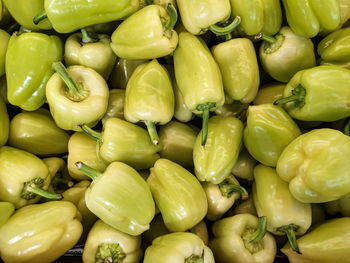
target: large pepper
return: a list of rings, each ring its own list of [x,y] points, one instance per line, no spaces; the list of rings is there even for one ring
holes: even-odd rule
[[[64,201],[54,201],[41,204],[31,205],[22,208],[16,211],[14,215],[0,228],[0,251],[2,259],[6,262],[20,262],[27,263],[34,262],[38,263],[53,262],[74,246],[80,238],[82,231],[82,226],[80,222],[80,216],[76,208],[72,203]]]
[[[101,158],[110,163],[116,161],[124,162],[138,170],[151,168],[159,157],[158,153],[162,148],[162,144],[155,145],[152,143],[146,130],[136,125],[117,118],[109,118],[104,124],[102,133],[99,133],[92,130],[85,126],[82,127],[85,132],[99,142],[99,153]]]
[[[308,233],[297,240],[301,254],[294,253],[287,243],[281,251],[288,256],[289,262],[294,263],[311,263],[315,262],[319,263],[348,262],[350,255],[350,233],[349,229],[350,219],[349,217],[345,217],[327,221],[318,226]]]
[[[149,225],[155,214],[155,206],[151,192],[145,180],[132,167],[120,162],[114,162],[109,165],[103,174],[80,162],[75,163],[80,171],[89,176],[93,181],[91,185],[86,191],[85,195],[86,207],[107,224],[125,233],[136,236],[149,229]]]
[[[189,33],[183,31],[179,36],[179,45],[174,54],[174,63],[176,80],[179,88],[183,96],[187,108],[196,114],[202,114],[203,122],[202,144],[205,145],[208,128],[209,111],[213,111],[224,104],[225,100],[221,73],[219,68],[206,45],[203,41]],[[192,74],[187,73],[192,72]]]
[[[283,98],[283,93],[286,85],[281,83],[271,83],[265,85],[260,88],[253,102],[254,105],[267,104],[272,104],[277,100]]]
[[[5,63],[6,53],[8,45],[10,39],[10,35],[5,31],[1,29],[0,30],[0,77],[4,75],[5,73]],[[1,11],[1,6],[0,9]]]
[[[350,217],[350,194],[348,194],[335,201],[328,202],[324,204],[325,209],[328,214],[335,215],[339,213],[343,216],[346,217]]]
[[[271,35],[276,34],[279,30],[281,26],[282,22],[282,14],[280,2],[279,0],[247,0],[243,1],[239,0],[230,0],[231,4],[232,14],[233,17],[240,16],[242,19],[241,26],[245,33],[250,36],[255,35],[261,32]]]
[[[254,180],[253,179],[253,171],[257,163],[257,161],[250,155],[248,151],[244,148],[240,153],[238,157],[237,161],[231,172],[234,176],[243,179],[250,181]]]
[[[162,57],[171,54],[175,49],[178,43],[178,36],[176,32],[173,28],[177,20],[177,13],[175,7],[172,5],[168,5],[167,10],[164,7],[156,5],[149,5],[132,15],[121,24],[119,26],[112,35],[112,42],[111,47],[118,57],[129,59],[152,59]]]
[[[243,124],[239,119],[232,117],[226,117],[214,116],[209,119],[208,128],[209,131],[205,147],[202,146],[202,136],[203,131],[201,131],[197,137],[193,152],[193,158],[195,169],[195,174],[200,181],[207,181],[216,184],[218,184],[225,180],[226,178],[231,172],[237,160],[241,148],[242,142]]]
[[[157,59],[150,62],[139,66],[138,66],[131,77],[127,85],[125,97],[124,114],[125,119],[133,123],[141,121],[145,122],[152,141],[156,146],[159,142],[159,138],[155,126],[157,124],[163,125],[169,122],[172,118],[174,114],[174,95],[171,81],[167,70],[157,62]]]
[[[288,112],[293,118],[304,121],[336,121],[350,116],[350,70],[335,66],[321,66],[300,71],[292,78],[285,88],[284,93],[284,98],[280,99],[275,102],[277,105],[286,103],[285,107]]]
[[[206,215],[208,207],[207,201],[205,193],[197,179],[189,172],[177,164],[165,159],[159,159],[151,169],[151,173],[147,180],[150,187],[156,203],[161,212],[165,224],[169,231],[173,232],[180,231],[185,231],[191,228],[201,221]]]
[[[86,243],[84,247],[83,258],[83,263],[111,262],[140,262],[142,256],[141,241],[141,236],[131,236],[125,233],[119,231],[115,229],[104,223],[99,219],[94,225],[89,234]]]
[[[61,40],[55,36],[50,36],[40,33],[24,33],[19,36],[15,35],[15,34],[11,37],[6,55],[6,73],[8,89],[8,99],[11,104],[18,106],[25,110],[33,111],[41,107],[45,100],[45,88],[48,81],[54,72],[51,66],[53,62],[61,61],[63,49]]]
[[[292,196],[288,188],[288,184],[281,179],[273,168],[270,168],[259,164],[254,170],[253,198],[256,209],[259,217],[263,216],[267,216],[267,230],[272,233],[278,235],[282,235],[287,234],[290,243],[293,249],[298,252],[299,250],[296,241],[295,234],[300,235],[304,234],[311,225],[312,218],[311,205],[307,203],[301,203]]]
[[[209,246],[213,251],[215,258],[218,263],[230,262],[239,263],[271,263],[274,261],[276,253],[276,243],[274,237],[270,234],[266,232],[266,218],[258,218],[249,214],[242,214],[231,217],[225,218],[214,223],[212,227],[214,238],[210,241]]]
[[[350,138],[339,131],[331,129],[317,129],[300,136],[292,142],[285,148],[278,161],[277,166],[277,172],[282,179],[289,183],[289,188],[292,195],[301,202],[310,203],[321,203],[339,199],[350,192]]]
[[[70,136],[64,131],[57,127],[57,126],[47,110],[42,109],[34,112],[23,112],[18,114],[12,119],[10,124],[9,145],[17,148],[22,149],[37,155],[47,155],[60,154],[68,152],[68,141]]]
[[[66,66],[77,65],[82,65],[93,69],[97,72],[103,77],[107,80],[111,72],[116,61],[116,56],[112,50],[110,46],[111,40],[109,36],[104,34],[92,35],[90,37],[86,30],[82,28],[81,33],[76,33],[72,35],[66,40],[65,45],[65,60]]]
[[[59,128],[66,130],[82,131],[79,125],[95,126],[102,118],[107,110],[109,94],[109,90],[106,81],[95,71],[87,67],[78,65],[74,66],[70,66],[67,70],[60,62],[52,65],[56,72],[49,80],[46,86],[46,95],[52,116]]]
[[[151,246],[146,249],[143,263],[165,263],[163,262],[182,263],[184,262],[189,263],[214,263],[215,261],[213,255],[211,251],[208,247],[204,245],[203,241],[196,235],[191,233],[173,233],[158,237],[153,241]]]
[[[245,146],[249,152],[256,160],[265,165],[275,167],[279,157],[286,146],[301,134],[301,132],[298,126],[293,120],[281,107],[270,104],[262,104],[264,105],[250,106],[248,109],[247,125],[244,131],[244,142]]]
[[[9,133],[9,118],[6,106],[1,97],[0,100],[0,146],[1,146],[5,145],[8,139]]]
[[[15,210],[15,208],[13,204],[9,202],[0,202],[0,227],[8,220]]]
[[[285,9],[288,23],[294,32],[299,35],[304,37],[311,38],[316,36],[322,29],[329,30],[335,30],[340,24],[341,20],[341,12],[340,7],[339,0],[324,0],[320,1],[308,0],[299,1],[291,0],[283,0],[283,4]]]
[[[263,35],[262,37],[264,40],[260,47],[259,56],[264,69],[268,74],[276,80],[282,82],[288,82],[298,71],[316,66],[316,61],[313,42],[310,39],[302,37],[294,33],[290,28],[285,26],[278,33],[274,38],[267,37]]]
[[[113,89],[109,91],[109,98],[107,110],[104,117],[103,116],[102,123],[104,123],[108,118],[115,117],[120,119],[124,119],[124,114],[125,94],[125,90],[123,89]]]
[[[61,199],[61,195],[56,194],[45,191],[50,186],[50,177],[48,169],[44,162],[34,155],[30,153],[21,150],[6,146],[0,147],[0,200],[13,203],[18,208],[30,204],[38,202],[41,196],[42,196],[52,199]]]

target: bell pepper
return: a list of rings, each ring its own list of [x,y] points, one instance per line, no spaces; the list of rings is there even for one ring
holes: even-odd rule
[[[270,104],[262,104],[264,105],[250,106],[248,110],[247,124],[244,131],[244,142],[245,146],[249,152],[256,160],[265,165],[275,167],[279,157],[287,145],[301,134],[301,132],[298,126],[293,120],[281,107]]]
[[[64,201],[54,201],[41,204],[29,205],[18,210],[14,214],[0,229],[0,251],[2,259],[6,262],[21,262],[25,263],[36,262],[53,262],[74,246],[79,239],[82,232],[82,227],[77,209],[72,203]]]
[[[219,219],[233,206],[236,201],[242,197],[243,201],[248,198],[248,192],[242,187],[234,176],[230,175],[220,184],[215,184],[208,182],[201,183],[206,195],[208,203],[208,207],[207,218],[211,221],[215,221]]]
[[[33,111],[41,107],[45,101],[45,87],[49,79],[55,71],[51,67],[52,63],[58,61],[62,61],[62,53],[63,51],[62,42],[57,36],[50,36],[40,33],[33,33],[24,33],[18,36],[15,34],[11,36],[6,55],[6,73],[8,89],[8,99],[11,104],[18,106],[27,111]]]
[[[283,92],[285,88],[286,85],[281,83],[272,83],[264,85],[260,88],[253,102],[254,105],[267,104],[272,104],[277,100],[283,98]]]
[[[102,123],[104,123],[108,118],[115,117],[120,119],[124,119],[124,114],[125,94],[125,90],[123,89],[113,89],[109,91],[109,98],[107,110],[103,118],[102,119]]]
[[[109,165],[103,173],[97,171],[86,165],[81,162],[76,162],[78,169],[90,177],[93,181],[90,187],[86,190],[85,197],[86,207],[97,216],[105,223],[118,230],[133,236],[139,235],[148,229],[151,221],[155,214],[155,206],[151,192],[145,180],[132,167],[120,162],[114,162]]]
[[[17,209],[26,205],[38,202],[41,196],[51,199],[61,199],[61,195],[47,192],[46,190],[50,184],[50,177],[48,169],[44,162],[34,155],[30,153],[21,150],[6,146],[0,147],[0,200],[13,203]]]
[[[285,10],[288,23],[294,32],[299,35],[304,37],[311,38],[316,36],[322,29],[329,30],[335,30],[339,26],[341,21],[341,17],[340,4],[338,0],[315,1],[311,0],[305,0],[301,2],[292,0],[283,0],[283,3]]]
[[[199,130],[197,127],[178,122],[174,120],[167,124],[161,127],[159,131],[159,138],[162,143],[163,147],[159,153],[160,157],[170,160],[184,167],[189,168],[193,168],[193,150],[195,143],[198,132],[199,134]]]
[[[165,56],[171,54],[175,49],[178,43],[178,35],[173,29],[177,20],[177,13],[175,7],[171,4],[165,9],[164,7],[157,5],[150,5],[143,8],[122,22],[112,35],[112,42],[111,47],[118,57],[129,59],[153,59]]]
[[[208,128],[207,144],[203,147],[201,143],[203,130],[200,132],[196,140],[193,151],[193,160],[195,168],[195,173],[199,181],[207,181],[214,184],[218,184],[225,180],[231,172],[238,158],[242,143],[242,139],[243,125],[241,121],[233,117],[226,117],[214,116],[209,119]]]
[[[6,106],[1,97],[0,98],[0,146],[2,146],[6,144],[9,136],[9,118]]]
[[[311,225],[312,220],[311,205],[308,203],[302,203],[295,199],[289,191],[288,184],[279,177],[275,169],[262,165],[258,165],[254,170],[253,198],[256,209],[259,217],[263,216],[267,216],[267,230],[276,235],[282,235],[286,234],[293,250],[299,253],[299,250],[295,235],[303,235],[308,230]]]
[[[113,89],[126,89],[127,84],[131,76],[134,71],[138,66],[147,62],[147,60],[133,60],[129,59],[117,58],[117,61],[114,66],[109,80],[109,86]]]
[[[46,95],[52,116],[59,128],[66,130],[81,131],[80,125],[95,126],[102,118],[107,110],[109,94],[109,89],[104,79],[95,71],[87,67],[78,65],[69,67],[67,70],[62,63],[58,62],[53,64],[52,66],[56,72],[49,80],[46,86]]]
[[[111,40],[109,36],[104,34],[89,35],[86,29],[82,29],[80,33],[76,33],[68,37],[65,43],[65,62],[66,66],[76,65],[80,65],[88,67],[94,70],[107,80],[111,72],[116,61],[116,56],[112,50],[110,46]]]
[[[124,114],[125,119],[130,122],[135,123],[142,121],[146,124],[151,140],[155,145],[159,144],[159,137],[158,137],[155,125],[158,124],[163,125],[170,122],[174,114],[174,95],[171,81],[167,70],[157,62],[157,59],[150,62],[139,66],[138,66],[131,77],[127,85],[125,97]]]
[[[3,0],[4,3],[9,12],[16,21],[21,25],[30,30],[36,31],[43,30],[49,30],[53,28],[49,20],[44,21],[38,25],[34,24],[33,19],[37,14],[43,12],[44,8],[44,0]]]
[[[77,180],[83,180],[90,179],[85,174],[79,171],[75,165],[76,162],[81,161],[98,171],[103,172],[106,168],[108,164],[101,157],[97,149],[99,146],[99,142],[80,132],[77,132],[70,137],[68,144],[68,152],[69,152],[67,160],[67,166],[69,173],[71,177]]]
[[[57,127],[57,126],[47,110],[42,109],[34,112],[23,112],[18,114],[11,120],[10,127],[9,140],[8,145],[30,152],[37,155],[47,155],[60,154],[68,152],[68,146],[69,134]]]
[[[266,232],[266,217],[258,218],[249,214],[242,214],[222,219],[214,223],[212,227],[214,238],[210,241],[209,246],[213,252],[217,262],[254,263],[273,263],[276,253],[276,243],[274,237],[270,234]]]
[[[283,27],[274,38],[261,36],[264,40],[260,47],[259,54],[260,60],[265,71],[273,78],[278,81],[286,83],[299,71],[316,66],[316,61],[313,42],[309,39],[295,34],[288,26]]]
[[[15,210],[15,208],[13,204],[8,202],[0,202],[0,227],[8,220]]]
[[[309,263],[315,262],[320,263],[347,262],[350,255],[350,233],[349,229],[350,219],[349,217],[345,217],[326,221],[308,233],[297,240],[299,245],[301,254],[297,254],[291,250],[288,244],[281,250],[288,258],[291,263]]]
[[[236,0],[230,0],[231,4],[231,13],[232,17],[240,16],[242,19],[241,26],[244,31],[244,33],[250,36],[255,35],[261,32],[271,35],[276,34],[279,30],[281,26],[282,22],[282,14],[280,2],[279,0],[248,0],[244,1]]]
[[[257,161],[250,155],[248,151],[244,148],[240,153],[238,157],[237,161],[231,172],[234,176],[243,179],[250,181],[254,180],[253,179],[253,171],[256,165],[257,165]]]
[[[204,245],[203,241],[196,235],[191,233],[173,233],[161,236],[157,238],[153,241],[151,246],[146,249],[143,263],[162,263],[166,262],[181,263],[185,262],[188,263],[214,263],[215,261],[213,255],[211,251],[208,247]]]
[[[285,107],[290,116],[298,120],[307,121],[336,121],[350,116],[350,89],[348,88],[350,84],[350,70],[334,66],[320,66],[300,71],[292,78],[285,88],[284,93],[284,97],[274,103],[278,105],[286,103]]]
[[[335,215],[339,213],[344,217],[350,217],[350,194],[348,194],[344,196],[337,200],[325,203],[324,206],[327,213],[331,215]]]
[[[154,145],[149,138],[147,131],[141,127],[123,120],[116,118],[109,118],[104,124],[102,133],[99,133],[90,129],[86,126],[82,127],[83,131],[99,142],[99,153],[102,159],[109,163],[116,161],[123,162],[139,170],[142,169],[147,169],[153,166],[155,162],[159,157],[158,153],[162,148],[162,144]]]
[[[238,38],[237,39],[233,39],[215,46],[212,49],[213,55],[221,70],[225,92],[233,99],[245,103],[249,103],[253,101],[258,91],[259,83],[260,83],[258,62],[253,44],[248,38]]]
[[[147,180],[158,208],[161,212],[165,224],[168,230],[172,232],[185,231],[191,228],[200,222],[206,215],[208,207],[206,196],[204,191],[197,179],[189,172],[178,164],[165,159],[159,159],[151,169],[151,173]]]
[[[350,155],[350,138],[339,131],[325,128],[326,129],[316,129],[300,136],[292,142],[285,148],[278,161],[277,166],[277,171],[280,177],[285,181],[289,183],[289,189],[292,195],[298,200],[305,203],[321,203],[336,200],[349,193],[350,193],[350,186],[349,175],[350,163],[349,159]]]
[[[10,35],[5,31],[1,29],[0,30],[0,77],[4,75],[5,73],[5,61],[6,53],[8,45],[8,43],[10,39]],[[1,11],[1,7],[0,9]]]
[[[257,212],[254,203],[253,199],[250,195],[249,198],[241,203],[238,204],[234,209],[229,211],[230,215],[231,215],[232,212],[232,215],[243,214],[250,214],[256,216],[257,216]]]

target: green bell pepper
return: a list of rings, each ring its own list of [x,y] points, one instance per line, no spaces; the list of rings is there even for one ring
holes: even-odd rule
[[[225,180],[231,172],[238,158],[242,143],[243,124],[239,119],[232,117],[226,117],[214,116],[209,119],[208,128],[209,130],[205,147],[202,146],[202,131],[198,134],[193,151],[193,160],[195,168],[195,173],[199,181],[207,181],[214,184],[218,184]]]
[[[295,199],[289,191],[288,184],[279,177],[275,169],[261,165],[258,165],[254,170],[253,198],[256,209],[259,217],[263,216],[267,216],[267,230],[272,233],[278,235],[282,235],[287,234],[288,239],[294,251],[299,252],[298,245],[296,241],[295,234],[302,235],[308,230],[311,225],[312,220],[311,205],[307,203],[302,203]]]
[[[68,151],[68,146],[69,134],[57,127],[57,126],[47,110],[42,109],[34,112],[23,112],[18,114],[12,119],[10,124],[9,145],[32,153],[38,155],[49,155],[67,153]]]
[[[2,146],[6,144],[9,136],[9,118],[6,106],[1,97],[0,100],[0,146]]]
[[[10,35],[5,31],[1,29],[0,30],[0,77],[4,75],[5,73],[5,63],[6,53],[8,45],[10,39]],[[0,9],[1,11],[1,7]]]
[[[256,160],[265,165],[275,167],[282,152],[289,143],[299,136],[301,132],[298,126],[293,120],[281,107],[270,104],[262,104],[264,105],[250,106],[248,110],[247,124],[244,131],[244,143],[246,148],[249,152]]]
[[[80,216],[78,210],[72,203],[64,201],[54,201],[41,204],[29,205],[18,210],[14,214],[0,229],[0,252],[2,259],[6,262],[21,262],[25,263],[36,262],[53,262],[74,246],[80,238],[83,229],[80,220]]]
[[[13,204],[8,202],[0,202],[0,227],[8,220],[15,210],[15,208]]]
[[[234,176],[243,179],[250,181],[254,180],[253,179],[253,171],[256,165],[257,165],[257,161],[250,155],[248,151],[244,148],[240,153],[238,157],[237,161],[231,172]]]
[[[76,162],[78,169],[90,177],[94,181],[86,191],[85,196],[86,207],[107,224],[118,230],[133,236],[139,235],[148,229],[155,214],[155,206],[151,192],[145,180],[132,167],[120,162],[114,162],[109,165],[103,173],[97,171],[86,165],[81,162]]]
[[[259,83],[260,83],[258,62],[253,44],[248,38],[237,38],[220,44],[213,47],[212,50],[213,55],[221,70],[225,92],[233,99],[245,103],[249,103],[253,101],[258,91]]]
[[[350,217],[350,194],[348,194],[335,201],[328,202],[324,204],[325,209],[328,214],[335,215],[339,213],[343,216],[346,217]]]
[[[151,246],[146,249],[143,263],[162,263],[166,262],[177,263],[214,263],[215,261],[213,255],[211,251],[208,247],[204,245],[203,241],[196,235],[191,233],[173,233],[161,236],[157,238],[153,241]]]
[[[209,111],[213,111],[224,104],[225,100],[221,73],[219,68],[206,45],[203,41],[189,33],[183,31],[179,36],[179,45],[174,54],[174,64],[176,80],[179,88],[183,96],[186,105],[188,109],[196,114],[202,114],[203,122],[203,129],[202,145],[205,145],[208,128]],[[195,74],[187,74],[190,72],[195,72]]]
[[[159,159],[151,169],[151,173],[147,180],[158,208],[161,212],[165,224],[168,230],[172,232],[185,231],[191,228],[201,221],[206,215],[208,207],[206,196],[204,191],[197,179],[189,172],[181,166],[166,159]]]
[[[103,118],[102,119],[102,123],[103,123],[108,119],[114,117],[121,119],[124,119],[124,114],[125,94],[125,90],[123,89],[113,89],[109,91],[109,98],[107,110]]]
[[[57,36],[50,36],[40,33],[24,33],[18,36],[14,34],[11,36],[6,55],[6,73],[8,89],[8,99],[11,104],[18,106],[27,111],[33,111],[41,107],[45,101],[45,88],[48,81],[54,72],[51,66],[53,62],[60,61],[62,60],[62,53],[63,51],[62,42]]]
[[[276,83],[272,83],[264,85],[260,88],[253,102],[254,105],[267,104],[272,104],[277,100],[283,98],[283,92],[285,88],[286,84]]]
[[[325,128],[311,131],[300,136],[292,142],[285,148],[278,161],[277,166],[277,171],[280,177],[285,181],[289,183],[289,189],[292,195],[298,200],[305,203],[321,203],[336,200],[349,193],[350,193],[350,183],[349,179],[350,163],[349,159],[350,153],[350,138],[339,131]]]
[[[111,47],[118,57],[129,59],[153,59],[165,56],[171,54],[175,49],[178,43],[178,36],[176,32],[173,28],[177,20],[177,13],[175,7],[172,5],[168,5],[167,9],[158,5],[150,5],[144,8],[143,8],[122,22],[112,35],[112,42]]]

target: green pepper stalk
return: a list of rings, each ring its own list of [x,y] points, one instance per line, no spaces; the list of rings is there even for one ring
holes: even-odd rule
[[[276,38],[275,38],[272,36],[268,35],[264,33],[260,33],[256,35],[255,35],[254,39],[257,40],[262,40],[268,42],[270,44],[275,44],[277,42]]]
[[[43,21],[43,20],[48,18],[47,15],[46,11],[44,9],[44,11],[40,13],[33,18],[33,22],[36,26],[37,25],[42,21]]]
[[[236,184],[231,184],[226,180],[219,184],[219,186],[220,190],[223,195],[224,196],[228,198],[234,193],[236,192],[240,194],[242,200],[247,200],[248,198],[248,192],[245,188],[241,186]]]
[[[230,40],[232,39],[231,32],[237,28],[240,24],[241,22],[241,18],[240,16],[236,16],[236,18],[228,25],[224,27],[221,27],[217,25],[210,25],[208,29],[213,33],[220,36],[221,35],[225,35],[226,37],[226,41]]]
[[[294,103],[296,107],[298,107],[302,108],[305,104],[306,89],[300,84],[297,87],[292,90],[292,95],[289,96],[275,101],[274,104],[275,105],[280,105],[292,102]]]
[[[350,136],[350,119],[349,118],[345,121],[344,128],[344,134],[348,136]]]

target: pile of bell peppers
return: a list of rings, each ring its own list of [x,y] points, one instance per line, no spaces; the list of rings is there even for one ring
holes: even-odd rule
[[[284,262],[299,263],[350,263],[350,0],[118,0],[0,0],[0,258],[5,263],[36,263],[63,262],[71,255],[86,263],[263,263]]]

